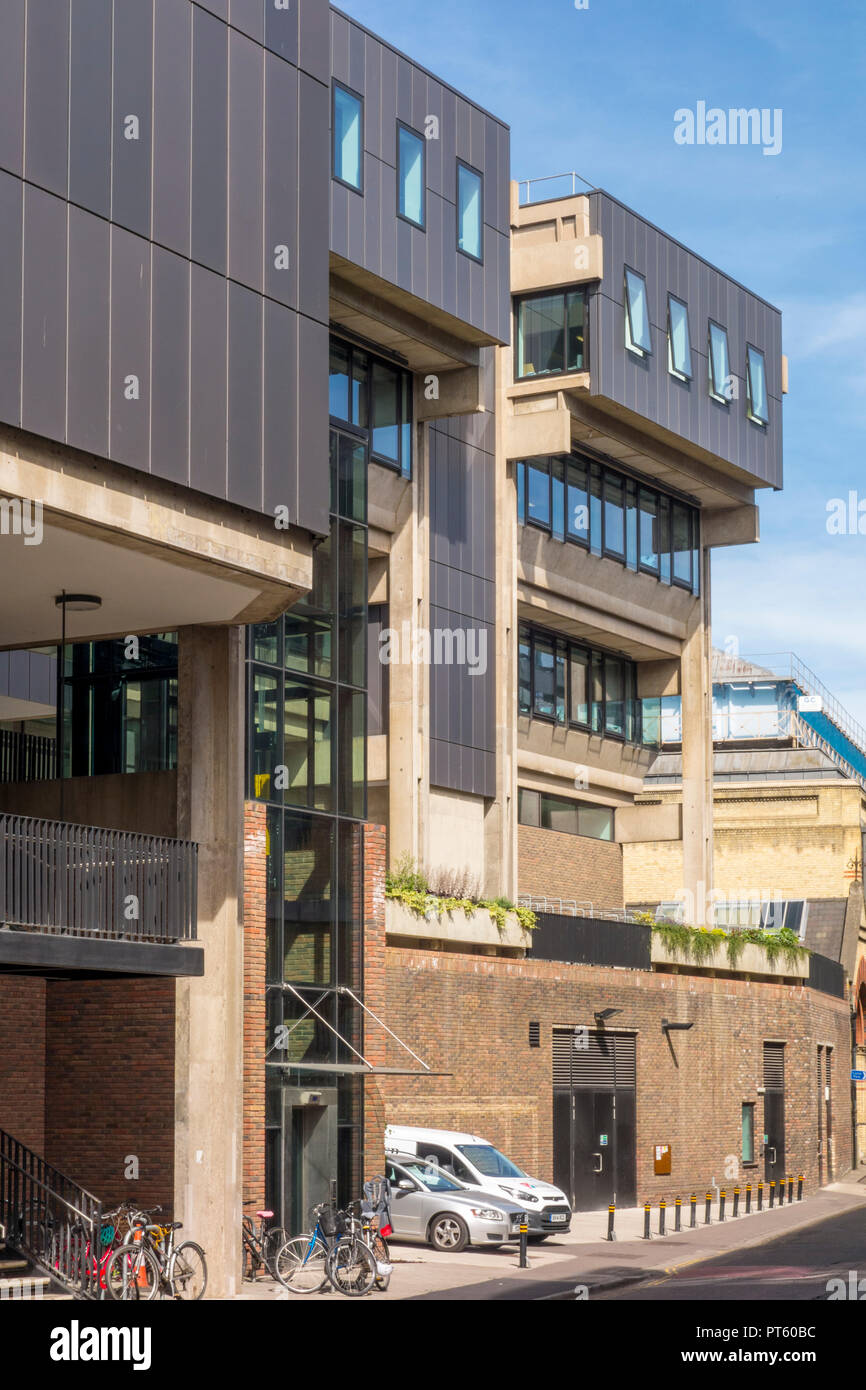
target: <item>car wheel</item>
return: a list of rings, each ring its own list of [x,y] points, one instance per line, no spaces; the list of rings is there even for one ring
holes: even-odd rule
[[[450,1253],[457,1253],[463,1250],[469,1242],[469,1233],[466,1224],[460,1217],[450,1213],[445,1213],[434,1218],[430,1226],[428,1236],[431,1245],[437,1250]]]

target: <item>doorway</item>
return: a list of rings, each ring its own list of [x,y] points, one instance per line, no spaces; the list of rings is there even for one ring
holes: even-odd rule
[[[623,1207],[636,1204],[635,1098],[636,1076],[636,1036],[582,1028],[557,1028],[553,1034],[553,1123],[554,1181],[567,1195],[574,1210],[599,1210],[614,1202]]]
[[[282,1130],[283,1162],[277,1206],[281,1223],[293,1234],[311,1230],[314,1224],[313,1207],[329,1198],[331,1180],[338,1177],[338,1094],[336,1088],[320,1089],[284,1086],[282,1090]]]
[[[763,1049],[764,1118],[764,1181],[783,1181],[786,1173],[785,1126],[785,1044],[764,1042]]]

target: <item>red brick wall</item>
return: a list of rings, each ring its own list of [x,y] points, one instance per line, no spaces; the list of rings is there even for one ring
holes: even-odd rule
[[[390,1026],[436,1071],[452,1075],[425,1079],[379,1078],[385,1113],[376,1120],[477,1132],[497,1144],[533,1175],[552,1180],[552,1032],[555,1025],[594,1027],[594,1012],[610,1006],[621,1010],[612,1029],[637,1032],[637,1195],[640,1200],[700,1191],[713,1178],[723,1184],[727,1157],[741,1155],[741,1104],[755,1101],[758,1142],[762,1131],[762,1041],[786,1041],[786,1120],[788,1168],[793,1173],[803,1172],[810,1188],[818,1184],[816,1044],[833,1044],[834,1172],[838,1175],[850,1165],[850,1030],[846,1003],[801,987],[716,978],[585,967],[387,948],[387,1020]],[[653,1177],[653,1145],[672,1144],[672,1177]],[[671,1034],[671,1046],[661,1030],[661,1018],[695,1022],[692,1031]],[[528,1047],[528,1022],[540,1021],[542,1047]],[[743,1178],[757,1180],[763,1171],[754,1168]],[[392,1044],[388,1060],[394,1065],[399,1055]]]
[[[520,893],[587,901],[606,907],[622,907],[624,903],[622,849],[617,843],[521,825],[518,832],[518,889]]]
[[[0,977],[0,1128],[40,1154],[44,1151],[45,1078],[45,980],[11,975]]]
[[[262,803],[246,802],[244,810],[244,1062],[243,1200],[263,1205],[265,1200],[265,1076],[266,1024],[267,810]]]
[[[47,982],[45,1017],[45,1157],[49,1162],[110,1205],[127,1198],[172,1209],[174,1176],[175,1038],[175,986],[172,980],[138,979]],[[138,1158],[139,1179],[129,1181],[124,1172],[130,1156]]]
[[[386,868],[386,830],[384,826],[367,823],[364,827],[363,971],[365,1004],[380,1018],[388,1023],[388,1011],[386,997],[385,901],[384,892]],[[363,1174],[366,1179],[381,1173],[383,1160],[384,1106],[380,1077],[370,1077],[364,1080],[364,1151]],[[388,1034],[365,1014],[363,1054],[374,1065],[385,1065],[388,1057]]]

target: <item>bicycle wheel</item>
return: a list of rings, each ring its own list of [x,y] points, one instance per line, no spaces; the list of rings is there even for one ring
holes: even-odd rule
[[[174,1252],[169,1269],[168,1282],[172,1289],[175,1298],[188,1301],[198,1301],[203,1297],[207,1286],[207,1270],[204,1252],[198,1244],[186,1240]]]
[[[108,1298],[117,1301],[151,1301],[156,1298],[160,1285],[160,1269],[156,1257],[140,1243],[119,1246],[111,1255],[105,1267],[104,1280]]]
[[[369,1246],[357,1237],[346,1237],[339,1240],[328,1254],[326,1265],[327,1275],[335,1289],[347,1296],[362,1296],[370,1291],[376,1279],[377,1273],[376,1260]]]
[[[377,1231],[368,1242],[376,1261],[377,1269],[375,1284],[378,1290],[385,1291],[389,1286],[391,1274],[391,1259],[386,1241]],[[383,1269],[388,1272],[381,1272]]]
[[[265,1264],[269,1272],[276,1277],[274,1269],[276,1257],[280,1250],[289,1240],[288,1232],[283,1227],[272,1227],[265,1231],[262,1242],[262,1252]]]
[[[319,1292],[327,1286],[329,1281],[326,1266],[327,1247],[311,1234],[287,1240],[274,1257],[273,1267],[275,1276],[280,1283],[290,1291],[303,1294]]]

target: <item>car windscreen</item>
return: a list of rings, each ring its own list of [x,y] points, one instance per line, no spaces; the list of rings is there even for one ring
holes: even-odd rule
[[[488,1145],[457,1145],[456,1147],[483,1176],[513,1178],[522,1178],[526,1176],[513,1162],[493,1147]]]
[[[402,1165],[407,1173],[431,1192],[456,1192],[464,1190],[460,1185],[449,1178],[437,1167],[421,1162],[413,1164],[406,1163]]]

